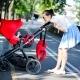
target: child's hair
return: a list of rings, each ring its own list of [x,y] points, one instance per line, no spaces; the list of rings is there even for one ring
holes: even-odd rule
[[[50,15],[52,16],[50,17],[55,16],[53,9],[48,10],[43,11],[43,13],[41,14],[46,13],[47,16]]]

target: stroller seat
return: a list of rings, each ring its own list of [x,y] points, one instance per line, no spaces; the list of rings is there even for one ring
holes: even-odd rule
[[[0,33],[1,34],[7,39],[8,39],[8,41],[12,44],[18,44],[16,43],[20,41],[19,40],[15,35],[15,34],[20,27],[22,26],[23,22],[22,23],[21,19],[15,20],[9,20],[1,19]]]

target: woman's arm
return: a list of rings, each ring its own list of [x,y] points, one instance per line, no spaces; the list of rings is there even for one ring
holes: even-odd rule
[[[67,31],[60,26],[56,26],[58,25],[54,22],[53,27],[54,27],[59,30],[63,32],[65,32]]]

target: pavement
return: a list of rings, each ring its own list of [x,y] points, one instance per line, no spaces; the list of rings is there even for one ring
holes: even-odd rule
[[[68,66],[69,68],[66,69],[69,69],[71,67],[71,68],[74,68],[74,66],[76,66],[76,68],[75,69],[73,69],[73,71],[76,69],[77,71],[78,71],[78,73],[67,74],[65,76],[62,75],[61,77],[60,75],[56,75],[56,74],[49,74],[45,72],[48,69],[52,68],[55,65],[56,62],[56,56],[55,55],[52,57],[53,54],[50,53],[58,53],[56,51],[59,42],[58,40],[60,40],[60,37],[57,37],[56,35],[53,37],[53,40],[51,39],[52,37],[50,38],[51,35],[50,33],[49,35],[47,34],[47,37],[49,37],[46,39],[47,42],[48,44],[48,47],[47,47],[47,53],[48,53],[47,58],[44,62],[41,62],[42,66],[41,72],[38,75],[30,75],[30,74],[26,74],[26,71],[22,69],[20,70],[20,69],[18,69],[17,67],[13,67],[13,66],[11,66],[11,72],[10,71],[9,72],[4,72],[4,73],[0,72],[1,74],[0,74],[0,80],[23,80],[24,79],[24,80],[49,80],[50,79],[50,80],[53,80],[54,79],[54,80],[59,80],[60,79],[60,80],[67,80],[68,79],[68,80],[80,80],[80,77],[79,76],[80,76],[80,74],[77,74],[80,73],[80,71],[79,70],[80,70],[80,67],[78,63],[79,63],[79,60],[76,61],[74,62],[73,60],[76,60],[74,56],[75,56],[75,54],[73,54],[73,52],[76,53],[76,55],[78,60],[78,56],[80,60],[80,57],[79,56],[80,54],[79,53],[80,53],[80,48],[79,48],[80,44],[74,47],[74,49],[71,49],[72,50],[72,52],[70,51],[70,54],[69,54],[69,60],[71,60],[68,62]],[[31,28],[32,32],[34,32],[34,29],[36,29],[39,26],[40,27],[40,25],[44,24],[44,22],[40,19],[40,20],[38,20],[38,22],[36,23],[36,21],[33,22],[33,24],[32,24],[32,29],[31,26],[28,25],[28,24],[31,24],[31,21],[27,22],[24,23],[25,25],[23,25],[23,27],[21,27],[21,29],[23,32],[22,33],[23,36],[26,33],[26,30],[27,30],[27,32],[29,32],[30,33],[29,29],[28,28]],[[0,35],[0,55],[3,54],[7,51],[9,50],[10,46],[9,46],[9,43],[6,38],[1,35]],[[34,55],[35,54],[35,49],[34,49],[35,47],[34,47],[36,44],[33,44],[33,46],[32,47],[26,50],[25,50],[27,52],[27,54],[31,54],[31,55]],[[71,66],[71,64],[70,63],[73,63],[74,66]],[[37,26],[34,26],[35,23]],[[53,42],[55,45],[52,45]],[[53,60],[54,64],[52,63]],[[47,39],[50,38],[50,40]],[[37,41],[37,39],[34,40]],[[76,51],[78,51],[77,53]],[[79,69],[79,70],[77,70],[77,69]],[[26,24],[27,24],[27,27]],[[55,51],[55,52],[52,52]],[[5,77],[2,77],[5,76]],[[40,22],[42,22],[40,23]],[[41,24],[39,25],[39,24]],[[33,29],[33,28],[35,28]],[[24,30],[24,29],[26,29]],[[52,35],[54,35],[52,34]],[[54,42],[53,41],[54,40]],[[54,47],[54,49],[53,48]],[[54,50],[52,51],[52,50]],[[75,51],[75,50],[77,50]],[[48,62],[49,61],[49,63]],[[77,62],[77,64],[76,63]],[[70,67],[69,66],[70,65]],[[78,68],[76,69],[76,68]],[[50,43],[51,43],[51,44]],[[75,51],[75,52],[74,51]],[[72,54],[71,54],[72,53]],[[71,61],[71,62],[70,62]],[[69,63],[70,62],[70,63]],[[13,69],[12,69],[13,68]],[[76,77],[76,78],[75,78]],[[78,77],[79,77],[79,78]],[[78,78],[78,79],[77,78]]]
[[[0,35],[0,55],[4,54],[8,49],[9,51],[9,42],[8,41],[4,36]]]
[[[3,51],[3,47],[5,44],[6,39],[1,35],[0,36],[0,55],[1,55]]]

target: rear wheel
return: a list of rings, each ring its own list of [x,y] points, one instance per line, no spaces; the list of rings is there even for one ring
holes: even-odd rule
[[[7,59],[4,59],[3,62],[0,62],[0,70],[3,71],[8,71],[10,69],[10,65]]]
[[[34,59],[31,59],[31,60],[27,62],[26,67],[27,72],[30,74],[35,74],[39,73],[41,69],[41,65],[39,61]]]

